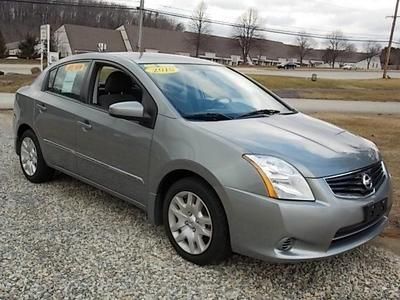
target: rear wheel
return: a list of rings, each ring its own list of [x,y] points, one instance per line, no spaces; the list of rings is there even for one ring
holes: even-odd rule
[[[178,254],[187,260],[199,265],[203,265],[220,262],[227,257],[230,253],[229,232],[225,214],[222,206],[215,192],[205,183],[195,178],[185,178],[172,185],[167,193],[164,203],[163,216],[164,224],[166,232],[171,243],[174,247]]]
[[[35,183],[39,183],[47,181],[53,176],[54,170],[47,166],[44,160],[40,147],[39,143],[35,134],[30,130],[26,130],[22,135],[20,139],[19,146],[19,156],[21,168],[26,178],[30,181]]]

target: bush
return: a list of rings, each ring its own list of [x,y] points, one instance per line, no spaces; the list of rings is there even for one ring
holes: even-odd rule
[[[38,67],[34,67],[32,68],[31,69],[31,74],[34,75],[41,73],[41,69]]]

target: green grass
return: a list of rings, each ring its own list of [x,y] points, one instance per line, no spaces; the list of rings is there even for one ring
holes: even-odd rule
[[[38,65],[40,64],[40,60],[32,59],[0,59],[0,64],[29,64]]]
[[[261,75],[251,75],[251,77],[283,97],[298,98],[321,99],[344,100],[357,100],[380,101],[400,101],[400,79],[393,79],[349,80],[319,79],[314,82],[307,78],[289,77]]]

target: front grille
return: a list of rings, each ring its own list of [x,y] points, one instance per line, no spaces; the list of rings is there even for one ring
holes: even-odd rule
[[[353,172],[327,178],[326,177],[326,181],[334,194],[340,197],[364,197],[373,193],[381,186],[384,181],[386,177],[384,168],[382,162],[378,162],[370,166],[357,170]],[[371,183],[370,185],[366,185],[366,180],[362,180],[369,176]]]

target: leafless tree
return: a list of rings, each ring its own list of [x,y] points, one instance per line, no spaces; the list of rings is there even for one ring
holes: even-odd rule
[[[205,35],[207,35],[210,31],[210,25],[207,21],[207,17],[206,10],[207,12],[207,7],[206,3],[203,1],[198,4],[192,15],[191,21],[189,25],[192,32],[196,33],[195,34],[193,39],[195,44],[195,56],[198,57],[202,42],[206,39]]]
[[[335,31],[333,32],[327,36],[328,42],[328,46],[325,52],[325,57],[326,61],[330,63],[333,69],[334,67],[335,69],[335,64],[340,56],[344,53],[345,53],[346,49],[348,46],[346,39],[341,31]]]
[[[7,48],[6,45],[5,40],[1,31],[0,29],[0,58],[2,58],[6,56],[8,51],[7,52]]]
[[[234,31],[233,38],[237,40],[241,49],[243,59],[245,63],[249,57],[250,51],[253,45],[256,38],[260,38],[260,35],[258,31],[260,28],[259,24],[260,22],[258,15],[258,13],[254,8],[250,8],[241,15],[237,23],[239,24],[235,27]]]
[[[300,61],[300,66],[301,64],[302,66],[304,57],[310,52],[312,44],[312,39],[308,37],[306,32],[302,32],[296,39],[297,49],[297,53],[299,57]]]
[[[365,48],[365,58],[367,61],[367,69],[371,68],[370,67],[370,64],[373,58],[381,53],[381,47],[378,43],[372,42],[368,42]]]

